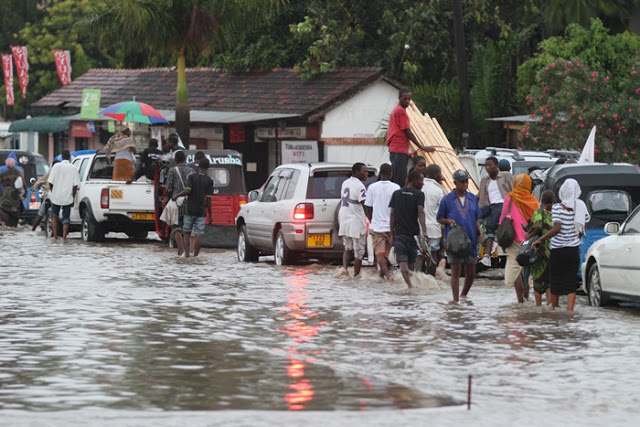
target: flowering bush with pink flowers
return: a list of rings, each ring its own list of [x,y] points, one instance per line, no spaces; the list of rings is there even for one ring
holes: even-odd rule
[[[640,52],[634,48],[640,49],[640,41],[626,34],[625,43],[609,44],[602,37],[614,38],[599,31],[599,42],[603,52],[601,60],[587,54],[593,55],[593,50],[588,49],[569,59],[558,56],[543,55],[548,63],[542,67],[540,63],[541,57],[534,58],[539,62],[534,85],[530,87],[526,100],[526,110],[540,120],[524,125],[518,137],[520,145],[527,149],[582,149],[593,125],[597,125],[596,142],[596,161],[621,161],[640,163]],[[615,62],[606,60],[607,51],[616,49]]]

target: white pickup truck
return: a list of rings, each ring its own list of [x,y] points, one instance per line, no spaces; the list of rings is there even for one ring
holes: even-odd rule
[[[104,241],[105,234],[111,232],[123,232],[132,238],[145,238],[149,231],[155,231],[154,190],[153,183],[135,182],[128,184],[122,181],[113,181],[113,160],[108,163],[105,154],[87,154],[74,158],[73,163],[78,170],[80,178],[79,186],[70,215],[70,231],[81,231],[83,241]],[[47,208],[46,225],[47,234],[51,235],[51,227],[50,210]]]

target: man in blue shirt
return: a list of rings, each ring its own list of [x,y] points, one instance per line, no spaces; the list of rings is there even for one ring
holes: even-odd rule
[[[447,248],[447,259],[451,266],[451,285],[454,302],[458,301],[460,296],[466,297],[473,283],[476,271],[477,257],[476,242],[482,243],[483,239],[482,231],[478,220],[482,217],[478,204],[478,200],[476,196],[467,191],[469,176],[465,170],[460,169],[454,172],[453,176],[455,188],[441,200],[439,209],[436,217],[439,223],[445,225],[445,241],[452,227],[458,224],[464,227],[466,233],[471,243],[471,251],[466,257],[451,253]],[[465,280],[463,292],[459,294],[459,281],[463,263],[465,267]]]

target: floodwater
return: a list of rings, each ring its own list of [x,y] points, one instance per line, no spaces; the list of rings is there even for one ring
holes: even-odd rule
[[[139,242],[114,237],[103,243],[84,243],[73,232],[68,243],[53,242],[42,234],[22,229],[0,231],[0,425],[408,425],[515,425],[636,425],[639,411],[640,309],[636,306],[597,309],[589,307],[585,297],[579,297],[575,313],[516,303],[515,292],[491,275],[477,279],[468,299],[452,305],[448,282],[419,281],[410,292],[400,280],[390,284],[379,281],[373,268],[364,268],[363,280],[334,279],[338,267],[314,263],[278,269],[269,259],[253,264],[239,264],[232,250],[205,249],[197,260],[180,259],[160,241],[151,239]],[[471,374],[471,410],[466,409]]]

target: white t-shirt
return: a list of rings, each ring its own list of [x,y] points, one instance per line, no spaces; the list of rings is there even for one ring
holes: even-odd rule
[[[391,209],[389,205],[393,192],[401,188],[399,185],[389,180],[382,180],[371,184],[367,190],[366,196],[365,205],[372,208],[372,217],[370,227],[371,231],[383,233],[384,232],[390,232],[390,215]]]
[[[488,192],[490,204],[496,204],[503,203],[503,198],[498,187],[497,180],[489,179],[488,190]]]
[[[338,217],[339,223],[339,236],[346,236],[356,238],[360,237],[366,233],[366,221],[363,207],[361,203],[366,197],[366,190],[362,181],[355,177],[351,177],[344,181],[341,188],[341,203]]]
[[[61,206],[65,206],[73,204],[73,187],[79,185],[79,173],[77,168],[67,160],[63,160],[63,161],[54,165],[51,170],[49,175],[48,182],[54,185],[49,197],[52,203]]]
[[[430,178],[424,178],[424,183],[422,190],[425,195],[425,219],[427,230],[427,236],[432,239],[439,239],[442,235],[442,226],[437,221],[436,216],[442,199],[446,194],[445,189],[439,185],[436,181]]]

